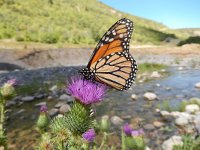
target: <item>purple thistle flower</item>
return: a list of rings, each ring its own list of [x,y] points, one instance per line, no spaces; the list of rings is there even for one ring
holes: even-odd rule
[[[84,133],[82,135],[83,138],[89,142],[93,142],[94,139],[96,135],[94,129],[90,129],[88,130]]]
[[[40,112],[42,112],[46,113],[48,110],[47,105],[42,105],[40,108]]]
[[[14,78],[9,80],[5,83],[10,85],[12,86],[15,86],[16,84],[16,79]]]
[[[144,135],[144,130],[142,129],[138,129],[140,130],[133,130],[131,133],[131,134],[133,137],[142,136]]]
[[[140,135],[144,135],[144,130],[143,129],[139,129],[138,131]]]
[[[138,130],[133,130],[131,133],[132,136],[134,137],[139,136],[139,134]]]
[[[71,83],[69,85],[67,90],[65,91],[67,92],[84,104],[88,105],[89,104],[100,102],[105,95],[106,90],[106,86],[100,83],[94,82],[89,80],[85,80],[83,77],[79,76],[75,77],[73,77]]]
[[[131,135],[133,130],[129,125],[127,122],[123,127],[124,133],[127,135]]]

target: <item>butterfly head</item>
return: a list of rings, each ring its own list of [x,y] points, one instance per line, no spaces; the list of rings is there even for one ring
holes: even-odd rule
[[[85,79],[89,80],[94,78],[94,72],[92,71],[88,68],[84,68],[80,71],[80,75],[81,73],[83,75]]]

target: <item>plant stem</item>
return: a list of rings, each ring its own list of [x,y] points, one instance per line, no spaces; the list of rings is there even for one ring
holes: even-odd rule
[[[104,145],[107,140],[107,132],[104,132],[104,134],[102,142],[98,150],[101,150],[102,149]]]
[[[5,114],[5,100],[1,95],[0,98],[0,135],[1,141],[0,141],[2,145],[3,145],[5,150],[7,150],[7,145],[6,136],[4,135],[5,133],[4,132],[4,128]]]
[[[122,150],[126,150],[125,140],[125,136],[122,128],[121,136],[122,146]]]

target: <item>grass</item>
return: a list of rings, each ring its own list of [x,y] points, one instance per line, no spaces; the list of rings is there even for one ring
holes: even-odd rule
[[[165,100],[158,104],[157,107],[158,108],[162,110],[165,110],[170,112],[175,111],[177,111],[184,112],[187,105],[192,104],[197,104],[200,108],[200,99],[196,98],[193,98],[189,100],[184,100],[178,105],[180,106],[172,106],[170,105],[170,101]]]
[[[162,69],[166,69],[167,67],[167,65],[154,63],[146,63],[148,62],[144,63],[138,65],[138,69],[139,73],[149,72],[158,71]]]
[[[177,37],[174,31],[169,29],[165,26],[161,24],[142,18],[121,12],[109,7],[102,3],[98,1],[94,0],[81,1],[75,0],[29,0],[0,0],[0,39],[12,39],[16,41],[23,42],[33,42],[53,44],[57,44],[61,46],[66,45],[95,45],[108,28],[114,23],[118,20],[123,17],[127,17],[134,21],[135,25],[134,35],[132,40],[134,44],[161,44],[165,39],[169,37],[174,38],[178,38]]]
[[[42,84],[37,82],[37,81],[24,85],[23,85],[16,87],[16,94],[19,95],[30,95],[34,94],[38,92],[41,92],[48,93],[50,88],[54,85],[55,85],[59,88],[57,89],[64,89],[65,85],[66,87],[65,82],[61,81],[57,80],[59,81],[56,81],[56,82],[52,84],[53,83],[49,84]]]
[[[183,141],[183,145],[181,146],[179,145],[178,147],[178,145],[173,147],[173,150],[199,150],[200,146],[200,138],[199,137],[197,138],[196,139],[189,135],[186,135],[182,137]]]
[[[179,110],[179,111],[183,111],[181,112],[185,111],[185,107],[190,104],[197,104],[200,108],[200,99],[196,98],[195,98],[188,100],[184,100],[180,103]]]
[[[32,83],[24,85],[23,85],[16,87],[16,91],[17,95],[30,95],[35,93],[39,91],[43,91],[47,92],[48,91],[48,87],[50,86],[46,85],[42,85],[42,87],[39,83],[35,82],[32,82]]]
[[[157,109],[158,108],[161,110],[165,110],[169,112],[177,111],[181,111],[181,105],[183,104],[178,105],[180,106],[176,106],[172,105],[174,106],[171,105],[169,100],[165,100],[163,101],[157,105]]]
[[[174,110],[171,106],[169,101],[165,100],[163,101],[157,105],[157,109],[158,108],[161,110],[165,110],[170,112]]]

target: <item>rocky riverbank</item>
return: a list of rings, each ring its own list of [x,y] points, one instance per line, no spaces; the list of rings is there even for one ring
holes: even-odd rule
[[[120,140],[116,131],[120,131],[121,126],[128,121],[135,129],[139,126],[144,128],[145,132],[145,140],[148,146],[153,150],[159,149],[163,143],[165,148],[172,143],[167,144],[166,140],[171,141],[174,140],[168,140],[172,137],[183,142],[180,138],[182,134],[182,126],[177,125],[177,120],[168,114],[173,114],[173,112],[166,112],[167,116],[163,115],[166,106],[162,103],[167,100],[167,101],[175,103],[179,106],[179,100],[187,99],[198,96],[199,91],[197,74],[200,73],[196,70],[191,70],[176,68],[171,69],[167,69],[169,76],[161,75],[158,77],[164,70],[159,71],[156,73],[151,72],[139,76],[138,80],[130,90],[122,92],[112,91],[108,92],[106,98],[101,104],[95,106],[97,119],[101,119],[101,116],[107,115],[109,118],[112,125],[111,131],[115,133],[114,135],[115,140],[110,144],[117,144]],[[39,105],[47,104],[49,111],[49,115],[53,117],[53,116],[64,113],[69,111],[71,103],[74,100],[64,91],[67,86],[66,81],[72,76],[76,74],[78,68],[70,67],[64,68],[51,68],[45,69],[16,71],[6,74],[0,74],[2,82],[14,77],[16,77],[20,87],[24,85],[30,84],[32,89],[35,86],[32,81],[39,83],[39,87],[37,86],[37,91],[28,91],[26,86],[22,89],[21,94],[10,101],[7,102],[8,116],[7,126],[9,131],[8,133],[11,146],[19,148],[24,147],[25,149],[36,144],[37,143],[38,133],[33,129],[39,112]],[[184,79],[186,83],[179,86],[173,81],[180,82]],[[176,112],[177,115],[190,116],[181,112]],[[193,127],[190,121],[184,121],[191,126],[187,128]],[[189,110],[185,113],[192,115]],[[199,108],[195,108],[195,113],[196,113]],[[29,137],[30,133],[34,136]],[[194,79],[189,81],[188,78]],[[32,77],[36,78],[34,81]],[[15,124],[12,123],[14,120]]]
[[[180,145],[185,142],[182,137],[183,134],[191,134],[195,136],[199,133],[199,104],[188,103],[184,110],[177,109],[181,104],[183,100],[189,101],[195,97],[199,98],[199,83],[200,81],[199,76],[200,72],[199,69],[200,63],[197,49],[194,50],[194,53],[182,47],[182,53],[178,54],[178,49],[164,52],[165,48],[162,49],[163,53],[146,49],[140,52],[136,50],[130,51],[139,63],[146,62],[162,63],[170,65],[169,68],[151,72],[138,74],[137,79],[133,86],[128,90],[123,92],[109,91],[103,102],[95,106],[97,119],[100,119],[102,116],[107,115],[112,125],[111,130],[113,136],[111,137],[110,144],[117,145],[121,139],[117,135],[124,123],[129,122],[134,128],[141,127],[145,129],[145,141],[150,149],[155,150],[160,150],[161,146],[165,150],[171,150],[171,145]],[[84,49],[86,55],[79,60],[73,58],[82,56],[80,51],[73,55],[75,49],[72,49],[67,52],[61,50],[58,54],[56,50],[51,50],[44,52],[30,53],[23,55],[16,52],[16,56],[12,57],[14,61],[5,57],[1,56],[1,61],[19,65],[22,68],[14,68],[13,71],[4,70],[0,74],[0,85],[9,79],[16,78],[18,85],[16,87],[18,94],[15,98],[7,102],[6,106],[8,110],[7,115],[7,123],[9,143],[12,149],[32,149],[34,145],[38,142],[39,134],[35,131],[34,127],[39,111],[39,105],[47,104],[50,116],[53,116],[70,111],[70,106],[73,100],[65,91],[70,77],[78,74],[78,70],[82,67],[63,67],[64,64],[70,65],[79,64],[86,64],[89,56],[88,49]],[[148,55],[144,54],[148,51]],[[176,107],[176,111],[172,109]],[[42,67],[49,67],[47,68],[40,68]]]

